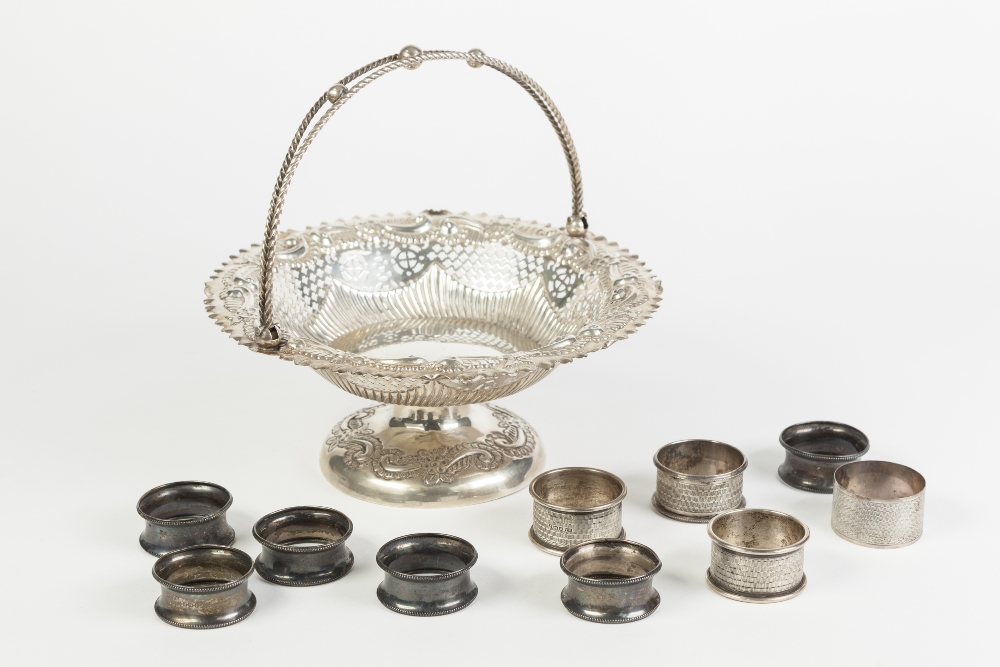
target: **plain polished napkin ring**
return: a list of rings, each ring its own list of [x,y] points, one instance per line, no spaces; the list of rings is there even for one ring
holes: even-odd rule
[[[797,424],[787,428],[779,435],[779,442],[786,452],[786,459],[778,468],[779,477],[787,484],[797,489],[818,493],[833,493],[833,476],[838,467],[860,459],[869,450],[869,442],[866,435],[854,427],[836,422],[816,421]]]
[[[196,481],[183,481],[163,485],[152,489],[144,494],[137,503],[137,513],[147,522],[139,540],[144,550],[153,555],[160,556],[175,550],[190,546],[209,544],[227,546],[235,540],[235,532],[227,522],[226,513],[233,501],[232,495],[223,487],[213,483]]]
[[[670,518],[686,522],[705,523],[718,513],[744,507],[746,503],[743,493],[743,473],[747,466],[747,459],[739,449],[720,441],[694,439],[673,442],[659,449],[654,456],[654,463],[657,469],[657,486],[651,502],[658,513]]]
[[[895,548],[907,546],[917,541],[922,536],[926,481],[920,473],[906,466],[885,461],[859,461],[842,466],[836,471],[831,521],[834,531],[845,539],[859,545],[878,548]]]
[[[763,603],[784,601],[797,595],[804,589],[807,580],[803,570],[804,545],[809,538],[809,529],[804,523],[787,514],[771,510],[755,509],[739,509],[717,515],[708,523],[708,533],[712,541],[711,562],[707,574],[708,584],[721,595],[740,601]]]
[[[627,492],[624,482],[616,476],[603,470],[580,467],[569,467],[551,470],[537,475],[528,488],[534,501],[532,526],[529,530],[529,538],[541,551],[560,556],[567,548],[583,542],[598,539],[622,539],[626,536],[622,524],[622,502]]]
[[[468,541],[449,535],[434,533],[423,533],[399,537],[383,545],[376,554],[376,561],[385,573],[384,581],[377,587],[377,597],[386,608],[401,614],[415,616],[436,616],[457,612],[469,606],[478,595],[478,586],[472,581],[470,572],[478,557],[476,549]]]
[[[209,629],[232,625],[248,617],[255,610],[256,598],[248,587],[248,581],[254,571],[253,560],[248,554],[233,548],[217,546],[192,546],[164,555],[157,560],[152,570],[153,576],[161,586],[161,593],[153,608],[162,621],[175,626],[194,629]]]
[[[609,624],[626,623],[641,620],[654,612],[660,603],[660,595],[653,587],[653,577],[660,571],[662,564],[655,552],[647,546],[625,540],[610,539],[590,541],[566,549],[560,560],[561,569],[568,577],[568,583],[561,593],[561,602],[572,615],[587,621]]]
[[[253,536],[261,544],[262,550],[255,562],[255,569],[261,577],[273,583],[289,586],[310,586],[332,582],[346,575],[354,565],[354,556],[345,543],[354,529],[351,520],[341,512],[323,507],[299,506],[273,512],[261,518],[253,527]]]

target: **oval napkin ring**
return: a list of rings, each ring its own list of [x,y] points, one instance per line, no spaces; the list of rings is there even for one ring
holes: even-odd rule
[[[232,625],[248,617],[255,610],[256,598],[248,587],[248,581],[254,571],[252,558],[247,554],[234,548],[215,546],[192,546],[162,556],[154,563],[152,574],[161,586],[161,595],[157,598],[154,609],[161,620],[174,626],[195,629],[209,629]]]
[[[227,546],[235,540],[235,532],[227,522],[226,513],[234,500],[230,492],[220,485],[198,481],[181,481],[156,487],[146,492],[137,503],[137,512],[147,523],[139,539],[141,546],[149,553],[158,557],[175,550],[194,545],[216,545]]]
[[[377,587],[377,597],[386,608],[401,614],[415,616],[436,616],[457,612],[469,606],[478,595],[478,586],[471,580],[470,570],[479,558],[476,549],[466,540],[445,534],[424,533],[404,536],[392,540],[381,547],[376,556],[377,563],[385,572],[384,581]]]
[[[354,529],[351,520],[341,512],[323,507],[299,506],[276,511],[262,517],[253,527],[253,535],[263,548],[255,563],[255,569],[262,578],[276,584],[290,586],[310,586],[332,582],[346,575],[354,565],[354,556],[345,543]]]
[[[653,588],[652,579],[660,571],[662,564],[655,552],[648,547],[632,541],[612,539],[586,542],[567,549],[561,557],[560,566],[569,579],[561,594],[562,605],[573,615],[587,621],[611,624],[633,622],[645,618],[654,612],[660,603],[659,593]]]

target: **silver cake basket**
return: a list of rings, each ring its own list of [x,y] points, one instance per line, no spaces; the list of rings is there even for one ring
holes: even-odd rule
[[[280,170],[268,215],[263,243],[232,257],[205,286],[206,306],[212,318],[242,346],[306,366],[346,391],[379,402],[345,418],[333,428],[321,451],[321,467],[329,482],[354,497],[385,505],[417,507],[466,505],[499,498],[526,486],[545,464],[541,441],[535,430],[517,415],[490,403],[535,384],[559,365],[601,350],[633,333],[655,310],[662,286],[635,256],[587,230],[578,158],[564,120],[548,95],[529,76],[481,52],[425,51],[408,46],[399,53],[377,60],[347,76],[320,97],[300,124]],[[283,204],[295,168],[321,129],[345,103],[382,76],[400,68],[415,70],[425,61],[464,60],[471,68],[490,67],[518,83],[538,104],[557,133],[570,169],[573,211],[562,229],[516,219],[442,211],[341,221],[299,231],[277,231]]]

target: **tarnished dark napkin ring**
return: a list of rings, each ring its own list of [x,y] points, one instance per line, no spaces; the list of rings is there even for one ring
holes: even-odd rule
[[[226,520],[226,513],[233,501],[232,495],[223,487],[213,483],[196,481],[184,481],[162,485],[147,492],[138,500],[137,512],[147,523],[139,539],[141,546],[150,554],[160,556],[183,547],[209,544],[227,546],[235,540],[235,532]]]
[[[586,542],[567,549],[561,557],[560,566],[569,579],[561,594],[562,603],[570,613],[584,620],[601,623],[626,623],[640,620],[652,614],[660,604],[660,597],[652,584],[652,578],[661,570],[661,561],[653,550],[641,544],[625,540],[610,539]]]
[[[397,613],[415,616],[435,616],[457,612],[469,606],[478,595],[478,586],[471,580],[470,570],[479,558],[476,549],[467,541],[453,536],[435,533],[404,535],[381,546],[376,556],[377,563],[385,572],[384,581],[377,587],[377,597],[384,606]]]
[[[779,436],[779,442],[786,452],[786,459],[778,468],[779,477],[788,485],[801,490],[819,493],[833,493],[833,475],[838,467],[861,458],[869,449],[869,440],[860,430],[845,424],[823,421],[796,424],[785,429]]]
[[[718,513],[744,507],[746,503],[743,493],[743,473],[747,466],[747,459],[739,449],[725,443],[711,440],[692,439],[674,442],[661,447],[654,456],[654,463],[657,469],[657,488],[652,500],[653,508],[666,517],[686,522],[705,523]]]
[[[803,570],[804,545],[809,538],[809,529],[804,523],[785,513],[761,509],[739,509],[717,515],[708,523],[708,533],[712,541],[711,562],[707,575],[708,584],[723,596],[745,602],[767,603],[787,600],[799,594],[805,587],[807,580]]]
[[[248,554],[233,548],[217,546],[192,546],[162,556],[154,563],[152,574],[161,586],[161,593],[154,606],[157,615],[166,623],[183,628],[208,629],[232,625],[248,617],[255,610],[256,598],[248,587],[248,581],[254,571],[253,560]]]
[[[607,471],[583,467],[566,467],[547,471],[535,477],[528,489],[534,501],[532,526],[529,530],[529,538],[541,551],[560,556],[566,548],[590,540],[624,538],[626,533],[622,527],[622,502],[627,492],[624,481]]]
[[[255,569],[261,577],[273,583],[290,586],[309,586],[332,582],[346,575],[354,564],[354,556],[345,544],[353,529],[353,524],[347,516],[338,511],[321,507],[300,506],[276,511],[261,518],[253,527],[253,536],[263,547],[255,562]]]
[[[926,481],[920,473],[906,466],[885,461],[858,461],[840,467],[835,474],[832,516],[832,526],[835,532],[845,539],[859,545],[878,548],[895,548],[907,546],[917,541],[922,536]]]

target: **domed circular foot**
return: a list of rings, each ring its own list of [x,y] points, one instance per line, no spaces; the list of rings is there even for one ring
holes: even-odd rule
[[[544,456],[540,438],[529,424],[508,410],[489,404],[436,408],[422,408],[382,404],[366,408],[350,415],[334,428],[321,451],[320,464],[324,475],[330,483],[351,496],[382,505],[414,507],[453,507],[481,503],[506,496],[526,486],[544,467]]]

